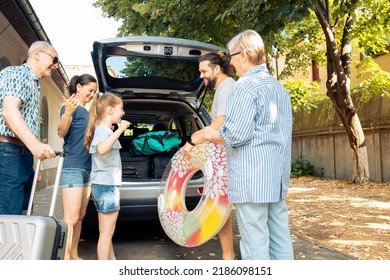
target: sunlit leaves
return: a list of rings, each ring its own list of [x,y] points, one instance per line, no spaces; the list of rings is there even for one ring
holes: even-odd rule
[[[368,5],[362,6],[359,10],[358,22],[352,34],[355,40],[358,44],[359,49],[363,52],[367,54],[376,54],[385,51],[385,47],[389,45],[390,31],[390,1],[378,0],[379,1],[371,0],[366,2]]]
[[[354,88],[352,92],[361,93],[360,99],[364,102],[368,102],[373,95],[379,95],[383,96],[390,97],[390,73],[385,71],[380,68],[378,64],[374,61],[372,57],[365,57],[364,59],[356,63],[356,67],[360,70],[358,78],[365,77],[366,79]]]
[[[317,108],[316,102],[320,101],[326,98],[326,94],[317,92],[319,88],[318,84],[315,82],[310,83],[306,81],[302,80],[295,80],[293,81],[289,81],[284,84],[290,95],[293,108],[294,112],[299,112],[303,111],[308,112],[313,108]]]

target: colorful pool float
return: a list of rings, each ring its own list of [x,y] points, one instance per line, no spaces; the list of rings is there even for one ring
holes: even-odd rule
[[[194,147],[191,152],[191,158],[183,157],[181,148],[173,157],[167,167],[160,185],[160,192],[158,200],[158,212],[160,221],[163,228],[167,235],[176,243],[182,246],[189,247],[199,246],[214,237],[220,230],[228,218],[232,208],[232,204],[228,202],[227,185],[227,167],[224,146],[213,142],[207,142]],[[200,170],[203,172],[204,188],[198,204],[192,211],[188,211],[185,205],[185,196],[188,183],[194,174]]]

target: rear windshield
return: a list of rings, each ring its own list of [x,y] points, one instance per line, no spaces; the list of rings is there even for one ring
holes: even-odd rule
[[[106,60],[107,71],[112,78],[124,78],[147,77],[171,79],[184,82],[190,82],[198,79],[199,75],[198,64],[197,60],[187,60],[171,58],[145,57],[137,57],[133,56],[129,57],[123,56],[109,56]]]

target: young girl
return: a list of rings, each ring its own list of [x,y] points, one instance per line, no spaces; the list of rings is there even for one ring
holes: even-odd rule
[[[122,182],[122,173],[121,160],[119,150],[121,146],[118,140],[119,136],[129,127],[130,122],[121,119],[124,114],[123,107],[123,103],[120,97],[110,93],[106,93],[100,97],[96,96],[94,99],[90,109],[89,121],[85,137],[85,146],[90,153],[92,158],[91,178],[92,188],[91,193],[98,213],[99,229],[99,238],[97,246],[97,254],[99,260],[116,260],[112,243],[112,239],[120,207],[119,202],[119,187]],[[112,130],[112,124],[118,124],[118,128],[114,133]]]

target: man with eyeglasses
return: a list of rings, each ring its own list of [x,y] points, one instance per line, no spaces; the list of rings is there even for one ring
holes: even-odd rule
[[[34,175],[33,163],[35,157],[43,160],[55,157],[55,153],[52,147],[38,140],[40,135],[39,112],[40,84],[40,80],[44,78],[50,78],[59,66],[58,55],[56,51],[49,43],[42,41],[37,41],[32,44],[28,52],[28,57],[25,63],[20,66],[11,66],[7,67],[0,72],[0,193],[0,214],[21,214],[27,207]]]

